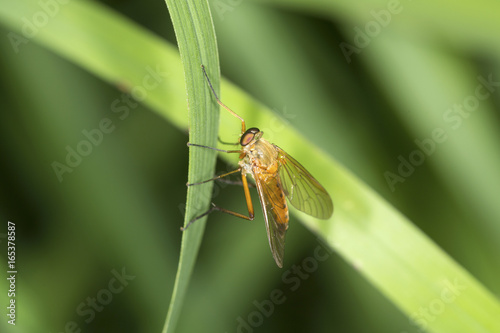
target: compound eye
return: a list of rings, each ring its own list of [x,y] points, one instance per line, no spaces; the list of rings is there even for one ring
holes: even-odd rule
[[[257,128],[249,128],[242,136],[240,142],[241,146],[245,146],[249,144],[252,140],[254,140],[256,134],[260,132],[261,131]]]
[[[255,134],[251,133],[245,133],[242,137],[240,141],[241,146],[245,146],[249,144],[254,138]]]

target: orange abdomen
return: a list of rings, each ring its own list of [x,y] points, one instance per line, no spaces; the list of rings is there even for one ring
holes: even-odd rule
[[[289,216],[288,209],[285,196],[278,173],[270,169],[274,168],[271,166],[267,169],[272,172],[265,172],[265,171],[256,175],[260,178],[267,195],[268,205],[270,205],[270,211],[274,218],[276,222],[282,225],[286,228],[289,220]]]

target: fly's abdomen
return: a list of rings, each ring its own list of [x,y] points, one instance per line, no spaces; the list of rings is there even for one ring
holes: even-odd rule
[[[285,196],[283,190],[278,173],[262,173],[263,181],[267,190],[267,193],[270,206],[270,210],[272,214],[275,221],[286,229],[289,219],[288,209]]]

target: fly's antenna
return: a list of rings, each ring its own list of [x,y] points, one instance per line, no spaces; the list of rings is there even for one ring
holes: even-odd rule
[[[244,119],[237,114],[224,104],[221,102],[216,93],[206,72],[205,69],[204,65],[202,63],[201,67],[203,71],[205,77],[216,99],[217,103],[228,111],[234,116],[240,120],[241,120],[242,124],[242,134],[245,133],[246,129],[245,123]]]

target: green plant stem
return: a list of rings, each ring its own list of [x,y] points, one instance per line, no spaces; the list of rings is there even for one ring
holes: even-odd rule
[[[189,1],[166,0],[169,11],[174,27],[185,75],[185,81],[188,100],[188,113],[190,129],[189,142],[212,146],[216,146],[217,139],[219,113],[207,88],[201,65],[204,64],[214,81],[214,87],[218,92],[219,83],[219,64],[214,29],[207,1]],[[206,216],[195,222],[187,229],[183,233],[179,263],[173,292],[163,332],[174,332],[181,310],[183,301],[201,242]],[[192,183],[212,177],[215,172],[216,151],[194,147],[190,147],[189,159],[188,182]],[[208,210],[212,192],[213,182],[188,187],[184,225],[197,216]]]

